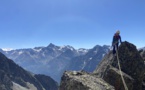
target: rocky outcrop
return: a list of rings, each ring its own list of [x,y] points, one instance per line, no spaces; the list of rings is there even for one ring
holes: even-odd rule
[[[139,52],[144,61],[145,64],[145,50],[144,49],[140,49]],[[144,73],[143,84],[143,90],[145,90],[145,75]]]
[[[125,80],[125,82],[129,90],[142,90],[142,85],[145,71],[144,68],[145,68],[144,61],[141,57],[138,51],[134,45],[128,42],[123,42],[120,46],[118,52],[119,59],[122,73]],[[94,73],[95,74],[102,78],[107,82],[113,86],[114,86],[116,90],[124,90],[124,85],[123,87],[122,79],[121,79],[119,71],[118,66],[117,56],[113,56],[111,52],[102,60],[102,61],[99,66]]]
[[[65,72],[62,78],[62,83],[61,81],[60,89],[58,90],[115,90],[114,87],[113,87],[104,81],[103,79],[99,78],[96,77],[90,74],[83,71],[79,71],[79,72],[74,71],[72,72],[69,71]]]
[[[105,55],[105,56],[100,63],[97,68],[94,72],[90,74],[91,73],[73,72],[65,72],[62,78],[61,84],[60,86],[60,90],[125,90],[122,80],[120,72],[118,65],[118,62],[117,55],[114,55],[113,56],[112,51]],[[136,46],[126,41],[125,40],[120,46],[118,50],[119,63],[121,67],[121,72],[127,86],[128,90],[145,90],[144,87],[144,80],[145,67],[144,60],[140,55],[140,54],[136,48]],[[99,82],[101,81],[102,83]],[[95,88],[96,87],[98,88]],[[71,89],[72,88],[74,89]]]
[[[145,50],[141,49],[140,51],[139,49],[139,52],[142,58],[145,60]]]

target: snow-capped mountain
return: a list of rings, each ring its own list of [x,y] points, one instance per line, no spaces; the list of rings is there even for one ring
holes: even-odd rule
[[[145,47],[142,47],[137,49],[140,51],[141,50],[145,50]]]
[[[3,51],[10,51],[15,49],[9,48],[2,48]]]
[[[145,50],[145,47],[141,48],[144,50]]]
[[[89,72],[93,72],[96,68],[96,67],[100,61],[104,56],[107,52],[108,53],[110,46],[105,46],[107,45],[102,46],[96,45],[95,47],[91,49],[84,55],[77,57],[73,58],[71,61],[70,65],[68,66],[68,70],[78,70],[76,71],[80,70],[84,70]]]
[[[50,76],[57,81],[58,81],[58,77],[60,80],[60,74],[65,70],[65,66],[69,63],[72,58],[77,56],[84,55],[89,50],[85,49],[81,49],[77,50],[73,48],[74,47],[68,45],[66,46],[57,46],[51,43],[48,46],[44,47],[39,47],[24,49],[8,50],[3,50],[1,49],[0,51],[6,55],[9,58],[15,61],[17,64],[30,71],[37,74],[45,74]]]
[[[100,46],[98,45],[96,46],[92,49],[86,49],[80,48],[82,49],[76,49],[71,46],[68,45],[64,46],[57,46],[51,43],[48,46],[44,47],[39,47],[24,49],[19,49],[7,51],[0,50],[3,53],[9,58],[13,60],[19,65],[23,67],[25,69],[37,74],[43,74],[51,76],[52,78],[58,82],[60,81],[61,76],[65,70],[69,70],[67,69],[74,70],[80,70],[85,69],[83,70],[91,71],[95,69],[98,63],[107,52],[109,50],[109,46]]]

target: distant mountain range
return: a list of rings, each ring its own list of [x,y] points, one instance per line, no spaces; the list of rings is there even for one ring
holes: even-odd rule
[[[145,50],[145,47],[141,47],[143,48],[140,48],[140,50]]]
[[[104,56],[107,52],[108,54],[109,49],[110,51],[110,46],[105,45],[103,46],[96,45],[95,47],[91,49],[84,55],[79,56],[72,59],[69,66],[68,65],[68,70],[76,70],[74,71],[84,70],[88,72],[93,72],[96,67],[100,61]]]
[[[82,48],[80,49],[76,49],[71,46],[68,45],[64,46],[57,46],[51,43],[48,46],[44,47],[38,47],[25,49],[7,50],[6,49],[4,50],[1,49],[0,51],[19,65],[23,67],[25,69],[31,72],[38,74],[43,74],[47,75],[51,77],[58,82],[59,82],[62,75],[65,70],[84,70],[90,72],[92,72],[96,67],[96,66],[107,52],[110,50],[110,46],[105,45],[103,46],[97,45],[91,49],[86,49]]]

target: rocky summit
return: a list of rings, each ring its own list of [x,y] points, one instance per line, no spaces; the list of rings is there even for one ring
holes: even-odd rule
[[[118,50],[118,54],[114,55],[113,55],[111,50],[108,54],[107,53],[104,57],[93,73],[89,73],[79,72],[71,71],[73,72],[67,71],[65,72],[63,76],[61,81],[60,90],[128,90],[145,90],[145,82],[144,84],[145,78],[144,74],[145,72],[145,66],[143,56],[143,52],[139,52],[136,48],[136,46],[126,41],[124,42],[122,42]],[[120,71],[118,63],[118,59],[121,68],[121,71]],[[123,77],[123,79],[121,78],[121,74]],[[124,84],[122,80],[124,79]],[[118,58],[117,57],[118,55]]]
[[[104,81],[103,79],[99,78],[96,77],[86,72],[82,71],[77,71],[79,72],[74,71],[70,72],[72,71],[69,71],[65,72],[62,78],[62,81],[60,86],[60,90],[115,90],[114,87],[113,87]]]

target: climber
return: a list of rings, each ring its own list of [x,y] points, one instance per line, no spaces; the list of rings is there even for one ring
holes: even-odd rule
[[[113,37],[112,45],[113,47],[113,54],[117,53],[116,52],[116,48],[118,51],[119,40],[121,44],[122,43],[121,39],[120,32],[121,31],[117,30]]]

